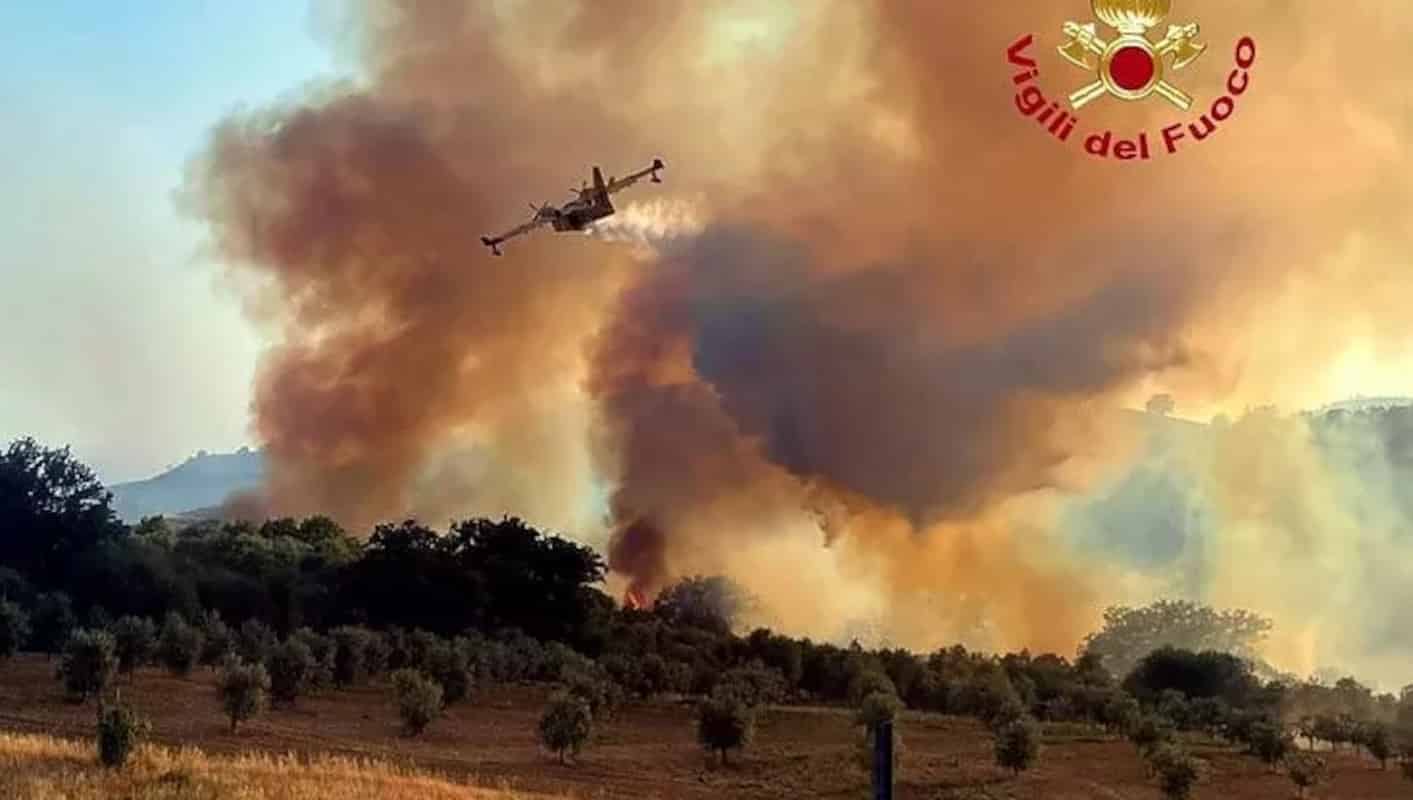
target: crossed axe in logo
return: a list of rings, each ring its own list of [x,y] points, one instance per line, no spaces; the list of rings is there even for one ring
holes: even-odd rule
[[[1202,55],[1207,45],[1194,42],[1200,30],[1196,23],[1169,26],[1166,37],[1154,46],[1142,32],[1122,32],[1112,43],[1099,38],[1094,22],[1082,25],[1067,21],[1062,30],[1070,39],[1058,50],[1067,61],[1085,70],[1098,73],[1098,79],[1070,94],[1068,100],[1076,111],[1106,93],[1127,100],[1139,100],[1156,93],[1182,110],[1188,110],[1193,102],[1193,98],[1163,78],[1163,60],[1169,53],[1174,55],[1172,69],[1180,70]]]

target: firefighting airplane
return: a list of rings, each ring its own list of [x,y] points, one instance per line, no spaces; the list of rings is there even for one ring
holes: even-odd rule
[[[500,235],[492,237],[484,236],[480,239],[497,256],[502,254],[499,246],[508,240],[530,232],[543,225],[549,225],[557,232],[582,231],[595,222],[616,213],[609,196],[632,185],[642,178],[650,176],[651,182],[661,183],[658,172],[665,168],[663,161],[655,158],[651,166],[620,178],[610,178],[606,183],[598,166],[592,167],[593,185],[583,184],[579,190],[571,190],[578,196],[561,207],[555,207],[547,203],[539,207],[531,205],[533,215],[530,220]]]

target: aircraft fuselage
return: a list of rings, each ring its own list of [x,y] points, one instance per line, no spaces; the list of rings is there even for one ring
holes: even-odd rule
[[[553,229],[557,231],[582,231],[593,223],[614,213],[614,207],[606,196],[591,204],[578,201],[571,203],[562,208],[553,222]]]

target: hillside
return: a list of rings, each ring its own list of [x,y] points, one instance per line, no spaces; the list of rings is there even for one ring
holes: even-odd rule
[[[155,477],[145,480],[114,485],[111,489],[114,496],[114,508],[124,521],[135,522],[146,516],[162,514],[170,515],[219,505],[233,492],[258,487],[264,478],[265,464],[262,452],[243,448],[235,453],[215,454],[201,451],[181,464]]]

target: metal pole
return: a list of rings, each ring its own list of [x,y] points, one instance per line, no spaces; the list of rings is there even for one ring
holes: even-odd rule
[[[892,800],[894,783],[893,776],[893,751],[894,741],[892,720],[880,722],[875,728],[874,735],[873,762],[873,800]]]

